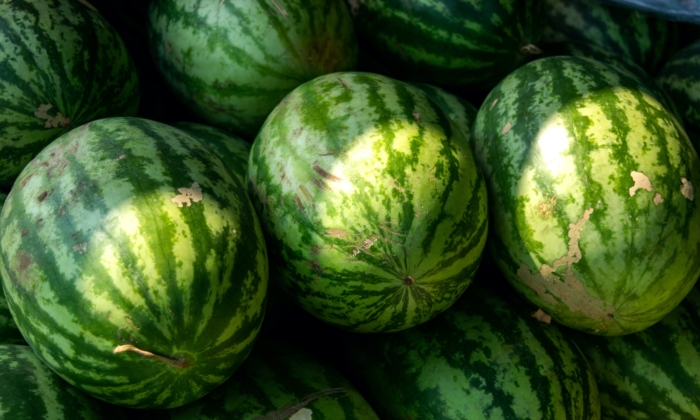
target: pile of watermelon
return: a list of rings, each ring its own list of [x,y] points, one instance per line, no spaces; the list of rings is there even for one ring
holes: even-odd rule
[[[11,419],[238,419],[245,420],[700,419],[700,210],[693,191],[700,181],[700,27],[593,0],[118,0],[0,0],[0,417]]]

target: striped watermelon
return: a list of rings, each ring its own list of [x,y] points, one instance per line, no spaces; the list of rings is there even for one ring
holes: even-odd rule
[[[173,125],[193,137],[198,139],[203,142],[208,146],[224,161],[241,183],[245,183],[245,178],[247,171],[247,165],[251,147],[251,144],[227,131],[206,125],[190,122],[178,122]]]
[[[554,325],[542,324],[528,315],[530,311],[517,301],[504,299],[475,284],[466,295],[441,316],[423,325],[398,333],[347,338],[349,366],[356,372],[358,386],[383,420],[422,419],[461,420],[527,419],[567,419],[571,420],[600,419],[600,403],[596,383],[592,372],[580,350]]]
[[[2,0],[0,4],[0,187],[10,187],[24,166],[50,142],[74,127],[103,117],[135,114],[139,104],[138,81],[134,66],[119,35],[86,0]]]
[[[108,118],[75,128],[42,151],[21,173],[0,214],[2,280],[9,306],[22,334],[41,359],[71,384],[105,401],[132,407],[176,407],[198,399],[229,377],[250,352],[262,320],[268,275],[266,249],[258,221],[242,184],[209,148],[176,128],[139,118]]]
[[[469,91],[479,91],[488,90],[509,73],[540,52],[536,45],[542,36],[546,15],[544,0],[502,0],[464,1],[442,0],[433,1],[413,0],[346,0],[353,16],[361,45],[391,71],[392,76],[413,81],[442,85]]]
[[[599,387],[603,417],[610,420],[637,419],[700,419],[700,291],[695,287],[688,295],[684,301],[658,323],[644,331],[620,337],[594,337],[580,333],[573,336],[590,362]]]
[[[149,9],[151,50],[159,69],[171,87],[203,121],[233,130],[249,138],[253,138],[267,116],[285,95],[302,83],[324,74],[344,70],[353,70],[357,60],[357,45],[350,16],[341,0],[274,0],[270,1],[176,0],[154,0]]]
[[[253,144],[248,167],[248,191],[266,230],[271,257],[278,261],[281,287],[304,309],[328,323],[357,332],[397,331],[422,323],[448,308],[466,290],[478,265],[487,234],[486,192],[483,180],[459,127],[448,119],[438,106],[416,88],[381,75],[346,72],[322,76],[297,88],[272,112]]]
[[[544,42],[580,41],[598,46],[631,60],[649,72],[654,73],[658,71],[677,44],[677,29],[673,23],[636,10],[604,4],[598,0],[547,0],[547,23],[544,33]]]
[[[661,87],[671,98],[680,110],[690,137],[696,149],[700,151],[700,41],[699,41],[679,51],[670,58],[659,73],[656,80]]]
[[[6,345],[0,345],[0,417],[4,419],[28,420],[33,419],[77,419],[86,420],[90,419],[99,420],[107,418],[118,418],[124,414],[119,407],[111,406],[103,406],[97,401],[89,397],[74,387],[68,384],[52,371],[34,354],[30,347],[23,345]]]
[[[302,351],[281,341],[266,339],[258,342],[250,356],[237,372],[224,384],[200,400],[185,407],[169,410],[168,418],[172,420],[197,420],[205,418],[209,420],[280,420],[378,420],[377,415],[355,388],[332,367]]]
[[[493,234],[490,243],[494,258],[508,279],[522,295],[566,326],[602,335],[618,335],[643,330],[671,311],[692,288],[700,272],[700,202],[694,200],[693,186],[700,185],[700,161],[681,125],[636,79],[595,60],[564,56],[539,59],[516,70],[492,90],[476,116],[471,138],[475,156],[488,182]]]

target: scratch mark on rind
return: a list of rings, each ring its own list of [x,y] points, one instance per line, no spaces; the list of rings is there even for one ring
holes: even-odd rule
[[[492,103],[490,106],[489,111],[491,111],[497,103],[499,99],[500,98],[496,98]]]
[[[314,171],[315,171],[324,178],[331,181],[337,182],[342,181],[342,178],[340,178],[329,173],[316,164],[316,165],[313,166]]]
[[[532,274],[526,264],[522,263],[517,273],[522,280],[537,293],[540,298],[554,305],[558,304],[556,297],[568,307],[570,311],[582,313],[592,319],[600,319],[611,320],[616,308],[611,306],[607,306],[603,300],[589,295],[585,289],[581,281],[577,278],[572,269],[572,265],[580,261],[582,257],[579,245],[580,235],[584,225],[588,220],[594,209],[590,208],[585,211],[583,216],[575,223],[569,224],[569,250],[567,254],[554,261],[552,265],[543,264],[539,272]],[[566,267],[566,271],[561,276],[554,273],[562,266]]]

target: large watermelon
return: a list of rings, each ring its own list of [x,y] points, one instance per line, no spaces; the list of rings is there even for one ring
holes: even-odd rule
[[[0,186],[7,187],[11,185],[24,166],[50,142],[74,127],[104,117],[135,114],[139,104],[138,81],[134,66],[119,36],[87,0],[1,0],[0,5]]]
[[[684,419],[691,420],[700,418],[700,291],[696,286],[688,295],[684,301],[658,323],[643,331],[620,337],[593,337],[579,332],[573,337],[589,360],[599,388],[603,417],[610,420],[637,419]]]
[[[175,407],[198,399],[230,376],[250,352],[262,320],[268,273],[266,251],[258,221],[242,184],[207,146],[174,127],[138,118],[106,118],[76,128],[43,150],[21,173],[0,214],[0,266],[8,304],[23,335],[42,360],[67,381],[97,397],[113,403],[135,407]]]
[[[2,289],[2,284],[0,281],[0,344],[23,344],[24,340],[14,321]],[[3,193],[0,193],[0,204],[4,202],[7,196]]]
[[[100,420],[108,418],[126,418],[120,407],[103,405],[98,401],[89,397],[63,380],[44,364],[27,345],[0,345],[0,418],[11,420],[52,419]]]
[[[388,68],[393,76],[412,81],[443,85],[469,91],[487,91],[510,72],[540,52],[536,45],[542,36],[546,15],[545,0],[499,0],[465,1],[443,0],[430,1],[414,0],[346,0],[354,17],[356,29],[362,46],[382,64]]]
[[[596,383],[587,361],[572,341],[562,334],[556,325],[541,323],[530,316],[531,310],[515,299],[506,300],[474,284],[465,296],[439,317],[423,325],[394,334],[347,336],[347,352],[350,367],[355,373],[358,386],[383,420],[421,419],[460,420],[545,420],[589,420],[600,419],[600,403]]]
[[[580,41],[598,46],[631,60],[649,72],[654,73],[659,70],[677,43],[677,29],[672,22],[628,8],[610,5],[598,0],[545,0],[547,7],[547,24],[544,34],[544,42]]]
[[[268,115],[281,99],[297,86],[320,75],[337,71],[355,69],[357,58],[357,46],[350,16],[341,0],[275,0],[271,1],[169,0],[153,0],[150,9],[150,42],[152,53],[161,72],[169,84],[197,115],[208,123],[231,129],[252,139]]]
[[[461,131],[444,113],[417,88],[381,75],[345,72],[320,77],[295,89],[271,114],[253,144],[248,167],[249,193],[266,230],[270,252],[279,263],[280,283],[299,305],[322,320],[346,329],[363,332],[397,331],[422,323],[448,308],[467,288],[478,265],[487,234],[487,201],[484,183]]]
[[[696,149],[700,151],[700,40],[679,51],[671,57],[658,74],[656,80],[661,87],[671,98],[677,106],[685,122],[687,131]]]
[[[679,122],[633,77],[595,60],[564,56],[539,59],[516,70],[492,90],[476,116],[471,138],[475,156],[487,179],[493,228],[490,243],[496,261],[518,291],[558,321],[570,327],[604,335],[632,333],[648,327],[670,312],[691,289],[700,273],[700,202],[694,200],[693,186],[700,185],[700,161]]]
[[[454,122],[463,133],[463,139],[468,140],[470,135],[472,125],[476,117],[477,109],[471,103],[464,99],[439,87],[433,85],[421,83],[412,84],[418,88],[445,113],[448,118]]]
[[[200,400],[187,406],[168,411],[168,418],[172,420],[197,420],[205,418],[211,420],[254,420],[258,419],[269,420],[379,420],[371,407],[352,385],[331,366],[288,344],[275,340],[260,340],[251,355],[236,373],[224,384]]]

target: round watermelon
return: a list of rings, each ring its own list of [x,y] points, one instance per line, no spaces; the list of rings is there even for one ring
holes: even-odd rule
[[[0,265],[7,302],[21,332],[38,356],[63,378],[84,391],[106,401],[130,407],[175,407],[194,401],[225,381],[246,358],[260,329],[264,311],[268,274],[266,249],[259,223],[243,185],[207,146],[178,129],[156,122],[135,118],[106,118],[76,128],[49,145],[22,171],[0,214]]]
[[[494,258],[512,285],[530,301],[564,325],[595,334],[620,335],[639,331],[657,322],[678,305],[700,276],[700,204],[694,197],[694,186],[700,185],[700,161],[680,123],[638,79],[596,60],[561,56],[537,60],[516,70],[491,91],[478,113],[471,135],[472,148],[488,182],[492,227],[490,245]]]
[[[119,35],[87,0],[5,0],[0,3],[0,187],[10,187],[19,173],[29,161],[53,140],[75,127],[99,118],[136,114],[139,104],[139,90],[136,70]]]
[[[265,2],[256,1],[184,0],[156,0],[151,2],[149,12],[149,43],[158,68],[170,86],[203,122],[232,130],[248,138],[253,138],[269,113],[285,95],[302,83],[324,74],[344,70],[354,70],[357,60],[357,45],[350,15],[341,0],[276,0]]]
[[[487,202],[485,184],[461,131],[436,104],[417,88],[381,75],[346,72],[322,76],[297,88],[272,112],[253,144],[248,167],[248,191],[264,226],[271,255],[276,262],[281,286],[302,308],[328,323],[357,332],[399,331],[424,322],[448,308],[467,289],[478,266],[487,235]]]
[[[471,286],[466,295],[439,317],[415,328],[393,334],[346,336],[344,354],[358,387],[382,418],[387,420],[430,419],[450,420],[541,419],[600,420],[600,404],[597,386],[591,370],[585,358],[573,341],[564,335],[555,324],[542,323],[530,316],[531,309],[515,298],[500,296],[476,284]]]

